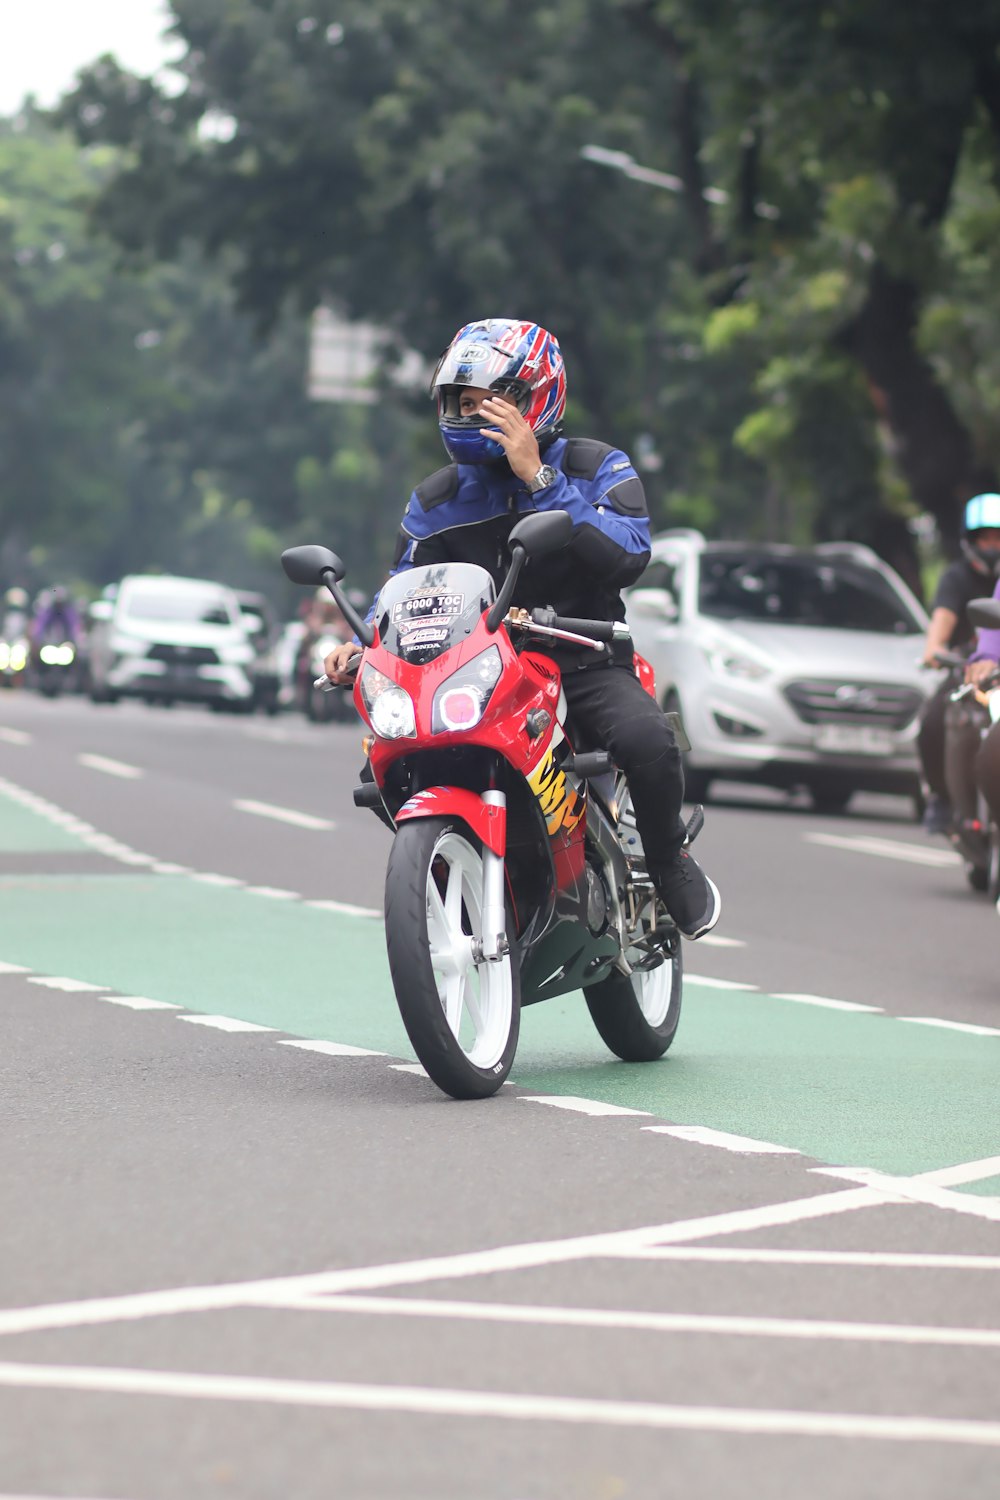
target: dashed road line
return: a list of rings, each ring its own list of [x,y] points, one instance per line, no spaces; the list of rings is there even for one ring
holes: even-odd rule
[[[916,845],[870,836],[847,836],[816,832],[808,832],[802,835],[805,841],[824,846],[876,857],[882,857],[932,867],[952,867],[961,863],[960,856],[953,851],[927,849]]]
[[[29,967],[6,962],[0,962],[0,975],[27,974],[32,972]]]
[[[109,986],[92,983],[69,977],[53,976],[33,976],[26,981],[33,985],[68,993],[84,992],[95,993],[108,989]]]
[[[519,1095],[520,1102],[539,1104],[590,1116],[649,1116],[649,1112],[576,1096],[553,1096]]]
[[[278,1043],[281,1045],[329,1056],[346,1057],[382,1057],[388,1054],[360,1047],[328,1041],[312,1040],[284,1039]]]
[[[116,995],[105,995],[98,997],[102,1002],[139,1011],[162,1010],[179,1010],[184,1008],[174,1003],[145,997]]]
[[[383,915],[381,910],[346,903],[330,899],[311,899],[304,902],[307,907],[311,909],[361,917],[381,919]]]
[[[707,988],[749,992],[758,990],[758,986],[754,984],[723,979],[717,979],[694,974],[686,973],[683,982],[697,984]]]
[[[246,884],[241,878],[213,872],[193,872],[190,878],[205,884],[223,887],[240,887]]]
[[[335,828],[335,823],[329,820],[294,810],[249,799],[239,799],[231,803],[235,809],[254,815],[266,818],[300,828],[318,831],[329,831]]]
[[[78,764],[97,771],[123,779],[140,779],[146,774],[142,769],[120,761],[100,755],[87,753],[81,753],[76,756]]]
[[[6,727],[0,727],[0,740],[13,745],[24,746],[33,743],[33,736],[28,732]]]
[[[912,1024],[918,1024],[952,1030],[975,1035],[985,1035],[1000,1036],[1000,1029],[971,1023],[966,1023],[931,1017],[915,1016],[902,1016],[895,1019]]]
[[[255,886],[249,885],[245,887],[247,894],[255,895],[277,900],[300,900],[298,893],[290,890],[265,886]]]
[[[793,992],[794,993],[775,993],[772,998],[794,1002],[818,1007],[844,1011],[864,1012],[885,1014],[883,1008],[871,1005],[828,998],[809,994]]]
[[[693,1143],[714,1147],[741,1154],[801,1154],[795,1148],[760,1141],[740,1135],[699,1126],[680,1126],[665,1125],[641,1127],[646,1133],[664,1134]]]
[[[186,1014],[176,1017],[181,1021],[230,1033],[274,1033],[278,1029],[221,1015]]]

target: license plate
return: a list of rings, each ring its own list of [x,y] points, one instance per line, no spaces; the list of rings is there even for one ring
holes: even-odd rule
[[[884,756],[891,755],[894,749],[893,737],[889,731],[878,727],[831,724],[821,726],[816,730],[815,747],[818,751]]]

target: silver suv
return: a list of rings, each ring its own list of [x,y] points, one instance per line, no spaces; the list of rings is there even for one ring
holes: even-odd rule
[[[923,608],[898,575],[865,546],[849,543],[800,548],[781,545],[706,541],[699,532],[678,529],[654,537],[651,561],[639,583],[626,594],[627,613],[637,650],[653,664],[660,701],[668,711],[678,711],[691,747],[684,758],[689,800],[702,800],[713,778],[749,780],[784,788],[807,787],[818,809],[843,810],[855,790],[892,791],[920,797],[916,737],[920,708],[937,681],[918,667],[927,620]]]

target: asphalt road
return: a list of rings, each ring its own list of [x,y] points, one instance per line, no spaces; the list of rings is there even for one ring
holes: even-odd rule
[[[848,816],[822,819],[777,796],[721,788],[696,851],[724,892],[719,941],[686,946],[685,1011],[674,1050],[650,1068],[610,1061],[575,996],[527,1011],[511,1086],[480,1106],[447,1102],[417,1070],[393,1005],[378,914],[389,833],[349,801],[361,752],[355,728],[0,695],[0,1131],[0,1494],[110,1499],[211,1496],[522,1500],[750,1496],[994,1496],[1000,1456],[1000,1153],[998,916],[896,799],[860,798]]]

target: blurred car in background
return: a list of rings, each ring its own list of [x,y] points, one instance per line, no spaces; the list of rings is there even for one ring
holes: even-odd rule
[[[819,810],[841,811],[857,790],[892,791],[921,799],[916,740],[920,707],[938,680],[918,667],[928,616],[898,575],[866,547],[848,542],[809,547],[706,541],[697,531],[677,530],[654,537],[651,561],[639,583],[626,592],[627,615],[637,650],[654,665],[658,697],[666,710],[678,713],[691,746],[684,756],[688,800],[703,800],[714,778],[754,781],[782,788],[806,787]]]
[[[252,710],[254,649],[243,622],[235,592],[213,581],[170,576],[130,575],[121,581],[114,598],[98,601],[90,607],[90,698],[97,703],[115,702],[123,694],[169,705],[175,701],[207,702],[214,706]]]
[[[281,707],[280,698],[281,674],[277,650],[279,631],[276,614],[268,598],[260,593],[237,590],[236,596],[243,624],[255,653],[252,667],[253,685],[253,706],[271,715],[278,713]]]

